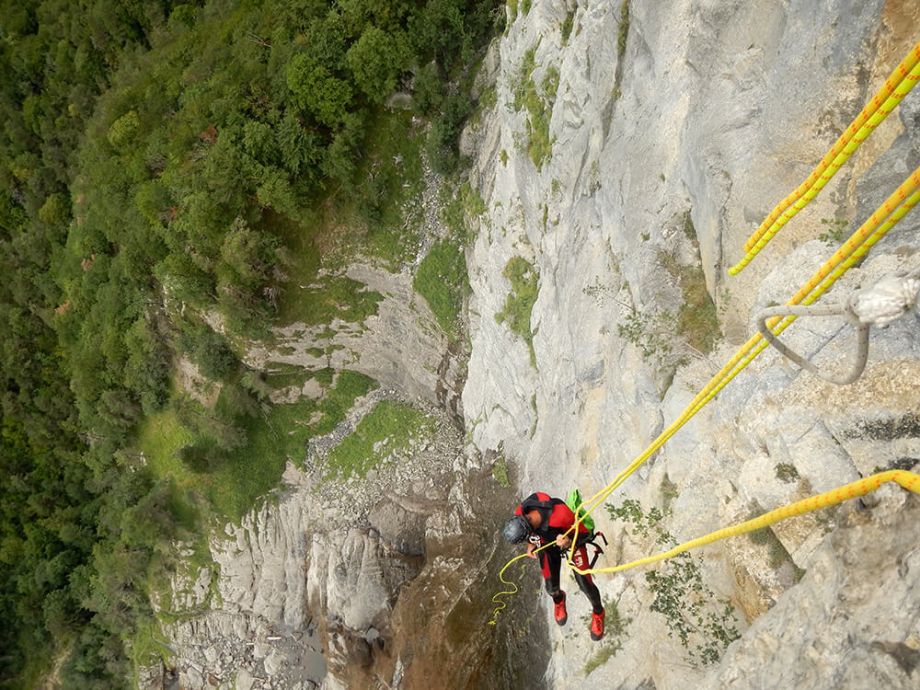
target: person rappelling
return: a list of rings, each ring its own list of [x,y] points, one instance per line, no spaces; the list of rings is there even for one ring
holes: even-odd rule
[[[571,546],[572,540],[567,534],[576,522],[575,512],[562,499],[554,498],[543,492],[535,492],[522,501],[515,510],[515,514],[502,529],[502,536],[513,545],[527,541],[527,555],[534,559],[539,559],[546,588],[554,603],[554,619],[561,626],[567,623],[566,594],[560,588],[560,573],[563,554]],[[605,611],[600,594],[590,575],[582,575],[575,572],[576,581],[591,603],[592,611],[590,630],[592,640],[598,641],[603,638]],[[592,538],[592,533],[584,522],[579,522],[577,546],[573,555],[573,564],[580,569],[590,568],[586,545]]]

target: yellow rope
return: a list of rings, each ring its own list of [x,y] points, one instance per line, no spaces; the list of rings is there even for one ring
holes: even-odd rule
[[[505,576],[506,571],[516,562],[522,559],[529,558],[529,553],[524,553],[510,559],[499,572],[498,577],[501,583],[511,588],[494,593],[492,599],[492,603],[497,604],[493,611],[489,625],[495,625],[500,612],[507,607],[507,602],[501,598],[507,596],[512,596],[518,592],[519,588],[516,582],[506,579]],[[551,541],[532,551],[535,554],[551,546],[555,545],[555,541]]]
[[[671,558],[687,551],[718,541],[764,528],[784,520],[839,504],[874,491],[887,482],[895,482],[905,489],[920,494],[920,475],[902,470],[893,470],[879,473],[845,485],[824,493],[807,498],[771,511],[765,514],[736,525],[720,529],[698,538],[687,541],[667,551],[613,567],[581,569],[570,563],[572,570],[582,575],[619,572]]]
[[[780,229],[817,195],[862,143],[912,89],[920,78],[920,43],[917,43],[892,73],[881,88],[839,138],[806,180],[793,192],[777,205],[744,245],[746,253],[738,264],[729,269],[729,275],[736,275],[752,260]]]

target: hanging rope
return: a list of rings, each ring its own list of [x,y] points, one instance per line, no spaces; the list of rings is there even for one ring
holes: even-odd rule
[[[811,304],[818,300],[825,292],[911,209],[920,201],[920,166],[912,174],[870,217],[815,273],[793,296],[786,305]],[[607,485],[585,502],[585,514],[589,514],[656,452],[672,436],[710,401],[759,354],[768,346],[768,342],[758,333],[751,337],[693,399],[677,419],[667,428],[634,460]],[[774,336],[780,334],[796,320],[796,316],[791,315],[783,318],[775,317],[766,322]],[[577,534],[570,551],[570,561],[576,547]]]
[[[831,286],[920,201],[920,166],[815,273],[793,296],[786,305],[804,304],[809,305],[818,300]],[[572,543],[568,556],[569,565],[574,566],[572,561],[577,544],[578,527],[585,515],[589,514],[601,504],[645,462],[710,401],[758,355],[768,347],[768,342],[758,333],[749,339],[693,399],[675,421],[607,485],[583,503],[584,511],[576,513],[576,523],[567,534],[572,535]],[[497,604],[490,622],[494,624],[495,618],[506,605],[502,598],[516,594],[519,590],[516,584],[506,579],[505,574],[512,564],[527,556],[523,554],[510,560],[500,571],[499,580],[509,588],[493,595],[493,602]],[[775,317],[766,321],[773,334],[778,335],[795,322],[796,316],[791,315],[781,318]]]

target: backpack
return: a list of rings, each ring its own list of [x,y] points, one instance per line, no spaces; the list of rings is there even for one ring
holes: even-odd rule
[[[583,503],[583,499],[580,493],[580,490],[576,488],[569,493],[565,501],[566,504],[576,517],[580,523],[585,526],[589,533],[593,533],[595,528],[595,522],[592,516],[586,513]]]
[[[594,553],[587,568],[593,569],[599,557],[605,552],[596,539],[602,540],[605,547],[608,543],[605,534],[599,531],[595,532],[595,522],[592,516],[587,513],[583,505],[584,502],[579,490],[575,488],[568,495],[565,502],[569,508],[575,515],[580,524],[585,526],[588,531],[588,535],[587,540],[582,540],[583,544],[592,546],[594,549]]]

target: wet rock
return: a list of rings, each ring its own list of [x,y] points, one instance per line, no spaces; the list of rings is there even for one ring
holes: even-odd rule
[[[388,546],[405,555],[419,556],[424,554],[425,516],[404,509],[392,499],[385,499],[376,505],[369,513],[368,520],[379,532],[383,540]]]

